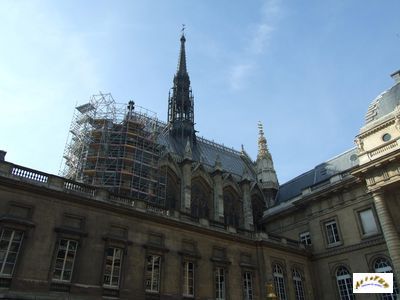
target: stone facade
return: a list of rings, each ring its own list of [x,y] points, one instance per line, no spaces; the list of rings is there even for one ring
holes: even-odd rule
[[[399,190],[400,168],[399,127],[400,82],[372,102],[367,117],[367,122],[356,139],[357,148],[351,149],[284,184],[279,185],[263,129],[259,123],[258,155],[255,162],[243,150],[237,151],[196,136],[193,100],[186,64],[185,36],[181,35],[178,67],[168,103],[168,123],[163,127],[154,126],[157,136],[145,131],[145,125],[134,111],[135,104],[131,101],[121,123],[102,118],[85,118],[97,126],[87,132],[93,139],[76,167],[69,170],[71,176],[59,177],[4,161],[5,152],[0,150],[0,299],[229,299],[264,299],[273,292],[281,299],[353,299],[351,273],[356,272],[392,272],[399,283],[400,257],[400,195]],[[92,141],[107,120],[108,128],[123,128],[102,145]],[[364,295],[363,299],[396,299],[394,295]],[[133,146],[131,136],[139,135],[143,148]],[[157,179],[165,185],[165,194],[158,194]],[[116,184],[105,183],[105,173],[115,180]],[[92,107],[90,103],[79,107],[82,112]],[[145,162],[143,151],[150,153]],[[141,176],[147,179],[140,185]],[[137,176],[139,168],[144,172]]]
[[[251,275],[251,288],[253,299],[265,299],[265,282],[271,279],[273,264],[278,263],[283,267],[287,293],[294,297],[294,287],[290,277],[293,268],[297,268],[302,274],[304,289],[308,299],[313,299],[313,289],[309,264],[309,253],[302,244],[292,240],[266,234],[242,230],[204,219],[196,220],[176,211],[165,210],[142,201],[112,196],[107,191],[67,180],[63,178],[42,173],[5,162],[0,162],[0,194],[1,228],[24,233],[14,270],[11,274],[2,276],[0,295],[14,299],[32,299],[27,296],[33,295],[39,299],[98,299],[104,297],[127,299],[184,299],[184,262],[192,262],[194,266],[194,295],[193,299],[215,299],[215,268],[224,268],[225,299],[243,299],[243,277],[246,272]],[[60,240],[77,242],[71,278],[57,279],[56,264]],[[121,271],[117,273],[118,282],[111,286],[106,283],[106,255],[109,248],[122,249]],[[146,280],[147,258],[150,254],[161,257],[159,285],[150,292]]]

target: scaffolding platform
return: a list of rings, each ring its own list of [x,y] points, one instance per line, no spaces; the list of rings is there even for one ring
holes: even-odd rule
[[[160,205],[165,205],[166,183],[166,174],[160,167],[161,148],[157,141],[158,134],[164,132],[163,123],[158,120],[155,113],[136,105],[131,101],[126,105],[116,103],[111,94],[100,94],[92,96],[88,103],[76,107],[69,131],[69,135],[63,156],[64,162],[59,174],[70,179],[108,189],[110,192]]]

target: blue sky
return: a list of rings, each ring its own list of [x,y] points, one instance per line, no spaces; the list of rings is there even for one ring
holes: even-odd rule
[[[178,61],[179,37],[182,24],[186,24],[187,63],[195,99],[195,122],[200,135],[239,150],[242,144],[254,160],[257,152],[257,121],[262,121],[279,180],[283,183],[322,162],[352,147],[354,138],[363,124],[368,105],[376,96],[393,84],[390,74],[400,68],[399,50],[400,46],[400,1],[357,1],[345,0],[309,1],[259,0],[247,1],[210,0],[196,1],[2,1],[0,3],[0,102],[1,108],[0,131],[0,149],[7,150],[6,160],[54,174],[58,173],[71,119],[75,105],[87,102],[92,94],[109,91],[118,102],[126,102],[132,99],[139,105],[156,112],[160,119],[166,121],[168,93]]]

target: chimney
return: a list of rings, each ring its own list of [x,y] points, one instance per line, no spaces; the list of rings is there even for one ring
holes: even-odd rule
[[[2,150],[0,150],[0,162],[3,161],[5,161],[5,156],[7,152]]]
[[[400,82],[400,70],[399,70],[395,72],[390,75],[394,80],[395,80],[396,84]]]

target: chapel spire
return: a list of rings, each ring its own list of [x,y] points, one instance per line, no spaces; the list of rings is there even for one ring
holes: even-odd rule
[[[190,79],[187,70],[186,59],[185,44],[186,40],[184,32],[185,27],[183,26],[180,41],[180,49],[177,72],[174,77],[172,91],[169,96],[168,115],[169,133],[175,138],[182,141],[183,145],[188,139],[192,145],[195,141],[194,118],[194,104],[191,87],[190,86]]]

